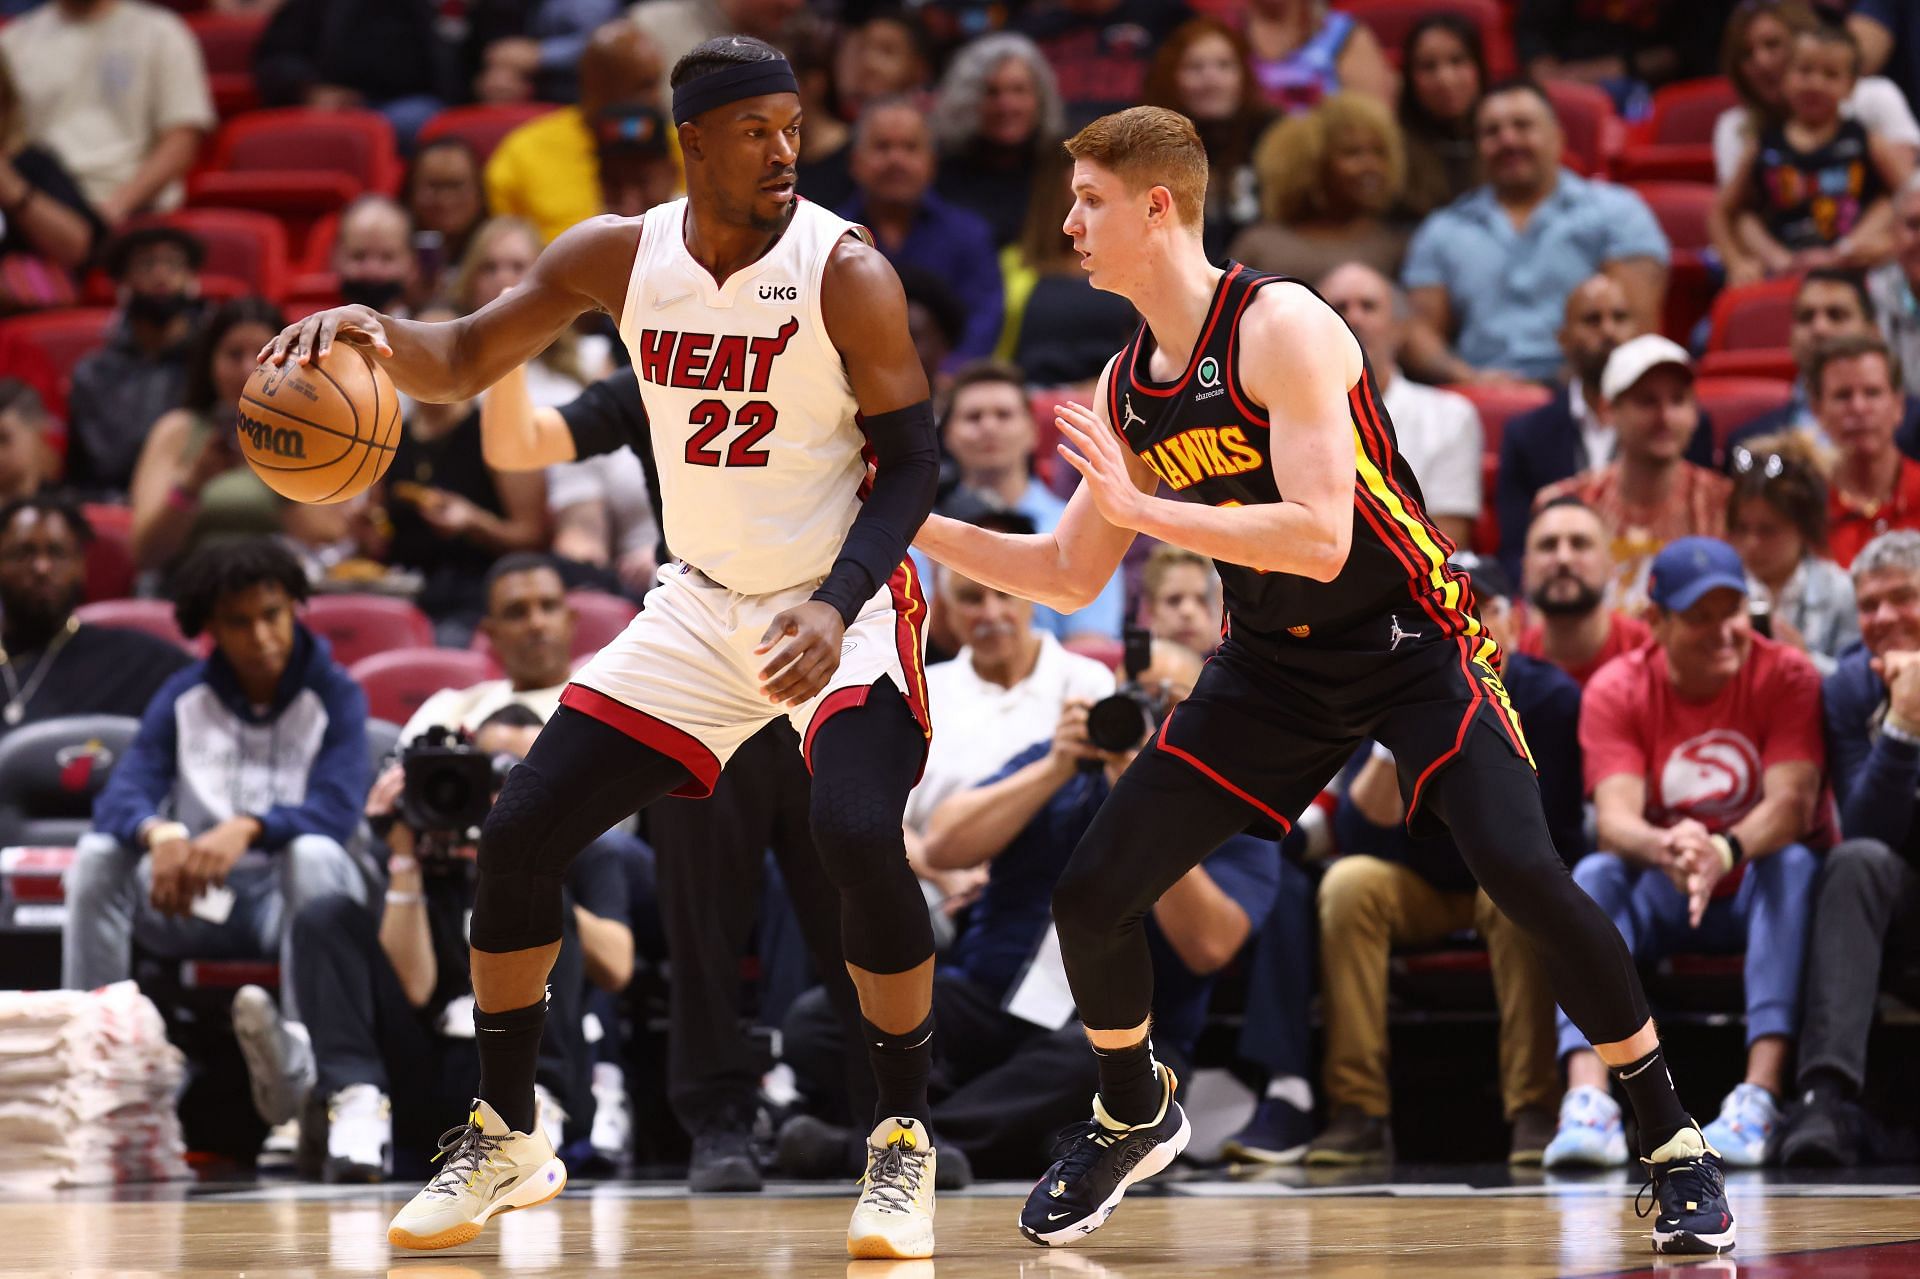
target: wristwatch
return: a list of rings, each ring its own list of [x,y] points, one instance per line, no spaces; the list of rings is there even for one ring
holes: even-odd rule
[[[150,850],[160,843],[188,839],[191,834],[190,829],[183,823],[175,820],[152,821],[144,828],[144,846]]]

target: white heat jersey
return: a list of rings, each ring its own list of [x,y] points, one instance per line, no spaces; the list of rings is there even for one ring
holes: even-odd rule
[[[684,246],[685,198],[647,212],[620,323],[648,416],[658,468],[666,539],[673,554],[724,587],[756,596],[816,582],[828,575],[858,510],[866,469],[855,401],[842,359],[828,336],[820,305],[822,275],[832,250],[856,226],[810,202],[800,201],[783,235],[763,257],[718,284]]]

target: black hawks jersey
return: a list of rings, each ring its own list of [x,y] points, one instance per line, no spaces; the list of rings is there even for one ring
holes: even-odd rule
[[[1333,639],[1356,625],[1414,603],[1437,623],[1443,635],[1480,635],[1467,577],[1445,563],[1455,547],[1426,515],[1417,481],[1398,450],[1394,430],[1368,366],[1349,394],[1356,464],[1352,550],[1338,577],[1329,582],[1215,561],[1225,588],[1227,633],[1265,636],[1277,640]],[[1273,461],[1277,454],[1284,474],[1286,441],[1275,437],[1265,411],[1254,404],[1238,377],[1240,319],[1260,289],[1287,279],[1228,262],[1199,341],[1182,376],[1170,383],[1155,383],[1148,374],[1154,339],[1144,322],[1110,369],[1107,412],[1132,448],[1180,498],[1219,507],[1281,502]]]

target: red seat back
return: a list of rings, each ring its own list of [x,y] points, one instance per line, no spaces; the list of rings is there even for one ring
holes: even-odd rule
[[[348,667],[365,657],[393,649],[431,647],[434,643],[433,625],[425,613],[408,600],[367,594],[316,595],[306,605],[304,619],[309,628],[329,639],[335,660]]]
[[[1717,198],[1717,188],[1707,183],[1656,181],[1637,182],[1632,187],[1645,200],[1673,249],[1677,251],[1705,250],[1711,243],[1707,222]]]
[[[80,307],[52,310],[13,317],[0,322],[0,334],[31,348],[45,359],[59,379],[62,398],[70,386],[73,367],[85,356],[104,344],[114,315],[113,309],[104,307]]]
[[[398,187],[401,168],[391,124],[377,112],[360,110],[324,111],[301,108],[255,112],[221,127],[208,168],[217,172],[320,172],[344,175],[354,180],[359,190],[393,193]]]
[[[122,598],[98,601],[81,605],[75,614],[81,622],[140,631],[169,641],[188,651],[193,651],[194,645],[181,633],[171,601],[158,599]]]
[[[422,647],[390,650],[366,657],[350,666],[349,673],[368,695],[370,716],[403,725],[428,698],[442,689],[467,687],[498,675],[486,655],[464,650]]]
[[[1624,144],[1625,129],[1608,94],[1596,86],[1566,80],[1548,80],[1543,85],[1563,131],[1567,164],[1585,176],[1604,176]]]
[[[1715,123],[1724,111],[1739,104],[1738,95],[1729,79],[1717,76],[1679,82],[1662,87],[1653,94],[1649,116],[1640,129],[1645,142],[1662,145],[1711,144]]]
[[[483,164],[506,134],[528,122],[555,109],[552,103],[504,103],[471,105],[446,109],[431,117],[417,134],[417,146],[445,137],[457,137],[469,144]]]
[[[289,280],[289,255],[286,231],[277,219],[257,211],[229,209],[185,208],[155,220],[185,230],[200,240],[207,249],[203,277],[216,276],[238,281],[246,291],[257,293],[277,302],[284,296]]]
[[[1785,277],[1753,284],[1725,289],[1714,302],[1707,351],[1758,348],[1786,348],[1789,344],[1792,302],[1801,281],[1796,277]]]
[[[201,12],[187,15],[185,21],[200,45],[215,106],[221,117],[227,118],[258,106],[258,98],[252,66],[253,53],[268,20],[265,16]]]
[[[1762,415],[1785,407],[1792,398],[1792,382],[1773,378],[1701,376],[1695,382],[1696,398],[1700,408],[1712,417],[1716,452],[1723,451],[1730,434]]]
[[[1480,415],[1483,431],[1483,451],[1497,458],[1504,426],[1509,419],[1543,406],[1552,399],[1552,391],[1534,383],[1449,383],[1444,389],[1457,393],[1473,402]]]
[[[136,574],[136,567],[131,550],[131,508],[122,504],[92,503],[82,509],[95,536],[86,553],[85,600],[104,601],[123,598],[131,592]]]
[[[1789,348],[1756,348],[1727,351],[1707,351],[1696,364],[1696,377],[1758,378],[1791,382],[1799,377],[1798,365]]]

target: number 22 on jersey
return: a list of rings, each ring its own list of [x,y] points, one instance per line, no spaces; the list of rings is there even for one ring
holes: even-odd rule
[[[777,411],[774,405],[764,400],[749,401],[732,414],[725,403],[717,399],[702,400],[691,410],[689,416],[693,432],[686,442],[685,460],[688,464],[713,467],[766,467],[770,456],[765,449],[757,447],[775,427]],[[732,424],[742,428],[727,446],[724,454],[715,446]]]

